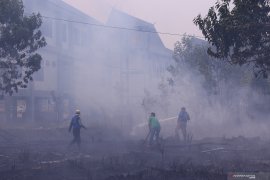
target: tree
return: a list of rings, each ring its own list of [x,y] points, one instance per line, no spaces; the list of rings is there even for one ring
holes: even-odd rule
[[[0,90],[1,94],[8,94],[12,95],[13,93],[18,91],[19,88],[26,88],[29,81],[33,81],[32,74],[37,71],[41,68],[41,62],[42,58],[40,54],[36,53],[38,49],[45,46],[46,42],[44,37],[39,29],[42,23],[41,16],[40,14],[34,14],[26,16],[24,12],[24,8],[22,0],[0,0]]]
[[[220,88],[218,84],[222,81],[225,82],[229,79],[235,78],[235,72],[240,71],[239,67],[234,67],[229,64],[212,57],[207,54],[206,50],[210,45],[205,41],[194,38],[189,37],[185,35],[181,40],[175,43],[174,54],[175,65],[171,65],[168,69],[172,76],[172,79],[169,79],[169,83],[174,81],[178,76],[182,77],[181,72],[182,74],[186,68],[190,73],[198,76],[202,76],[204,80],[202,84],[206,91],[210,94],[217,94]]]
[[[214,57],[222,59],[227,59],[230,63],[242,65],[245,64],[252,64],[254,69],[255,75],[263,75],[266,79],[270,69],[270,17],[269,15],[270,11],[269,0],[218,0],[216,5],[210,8],[207,16],[203,18],[199,15],[194,19],[194,23],[198,26],[207,40],[213,47],[207,50],[208,54]]]

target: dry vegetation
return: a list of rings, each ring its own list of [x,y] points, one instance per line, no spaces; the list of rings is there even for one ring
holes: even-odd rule
[[[236,138],[211,138],[198,140],[194,140],[188,144],[175,142],[173,138],[163,139],[160,144],[153,147],[147,147],[143,141],[123,139],[121,133],[100,129],[89,129],[82,132],[83,144],[79,150],[76,146],[68,147],[69,142],[72,137],[68,134],[67,129],[42,129],[28,130],[24,129],[0,130],[0,180],[54,180],[58,179],[73,180],[94,180],[98,179],[107,180],[149,180],[182,179],[186,180],[197,179],[210,179],[212,180],[227,179],[227,172],[252,171],[252,172],[261,171],[266,172],[270,170],[270,149],[269,142],[256,138],[234,137]]]

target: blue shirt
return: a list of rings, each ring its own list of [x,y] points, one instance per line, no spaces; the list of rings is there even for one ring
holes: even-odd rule
[[[186,121],[190,120],[189,114],[185,111],[181,110],[178,116],[178,121],[184,122],[188,122]]]
[[[71,121],[70,128],[76,129],[81,128],[82,124],[81,123],[80,116],[79,115],[75,115],[72,119]]]

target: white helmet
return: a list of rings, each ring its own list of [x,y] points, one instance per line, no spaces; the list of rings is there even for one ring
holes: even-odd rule
[[[77,109],[75,112],[76,114],[80,114],[80,110]]]

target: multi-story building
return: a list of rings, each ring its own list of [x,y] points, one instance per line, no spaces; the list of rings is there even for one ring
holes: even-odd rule
[[[69,118],[74,108],[79,108],[88,113],[90,118],[93,114],[105,114],[114,111],[117,106],[120,109],[140,108],[141,103],[144,95],[144,90],[154,90],[161,77],[165,72],[168,65],[172,60],[172,51],[165,48],[153,24],[144,21],[117,10],[113,10],[106,24],[102,24],[93,18],[68,5],[60,0],[24,0],[25,9],[25,13],[39,12],[42,16],[43,20],[41,30],[47,41],[47,46],[38,51],[43,56],[42,67],[34,76],[34,82],[30,83],[27,89],[21,89],[18,94],[11,97],[6,97],[0,104],[0,114],[4,119],[22,121],[52,122]]]
[[[125,98],[131,101],[141,100],[145,89],[153,90],[160,81],[170,63],[172,63],[172,58],[173,52],[164,46],[153,24],[149,23],[145,21],[116,10],[113,10],[106,24],[111,27],[116,27],[106,31],[109,40],[106,55],[109,60],[107,64],[109,71],[119,77],[116,81],[119,81],[124,91],[129,98]]]
[[[26,16],[32,13],[41,13],[43,22],[41,30],[47,41],[47,46],[39,50],[39,52],[43,58],[41,68],[38,72],[34,74],[34,81],[28,85],[28,88],[24,89],[20,89],[18,93],[11,97],[6,97],[0,103],[2,118],[11,121],[53,121],[67,118],[72,98],[76,88],[74,85],[76,80],[74,76],[76,72],[75,64],[80,64],[81,58],[79,57],[86,57],[91,49],[91,39],[94,34],[94,32],[91,26],[86,26],[80,23],[81,22],[96,24],[100,24],[99,22],[74,8],[59,0],[24,0],[25,12]],[[74,21],[74,23],[68,22],[70,21]]]
[[[167,68],[173,60],[172,58],[173,52],[164,46],[153,24],[129,15],[123,12],[113,9],[105,25],[112,28],[102,30],[102,33],[106,35],[105,43],[106,47],[104,55],[105,60],[104,67],[107,73],[106,83],[106,89],[110,89],[111,93],[111,97],[107,97],[114,108],[118,107],[118,109],[116,117],[121,113],[121,117],[114,120],[121,119],[128,120],[128,122],[121,122],[122,126],[132,126],[133,121],[137,121],[140,119],[145,118],[145,112],[142,105],[146,90],[154,94],[158,94],[158,85],[161,81],[162,76],[166,73]]]

